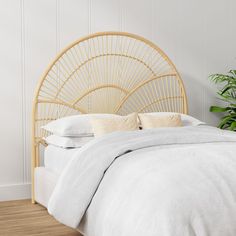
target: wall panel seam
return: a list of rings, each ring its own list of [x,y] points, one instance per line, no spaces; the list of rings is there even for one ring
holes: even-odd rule
[[[123,18],[122,20],[123,14],[123,1],[121,0],[119,0],[119,9],[120,7],[119,12],[119,31],[121,31],[122,33],[123,29]]]
[[[23,183],[25,183],[28,178],[28,167],[26,157],[26,110],[25,83],[25,24],[24,5],[24,0],[21,0],[20,5],[20,17],[21,17],[20,21],[21,27],[20,31],[21,37],[21,119],[22,119],[21,123],[22,127],[21,126],[22,132],[22,142],[23,146],[22,148],[23,168]]]
[[[91,34],[92,32],[92,19],[91,15],[92,7],[92,0],[89,0],[88,3],[88,34]]]
[[[155,5],[155,0],[151,0],[151,36],[150,40],[154,42],[154,11],[155,7],[154,9]]]
[[[60,0],[56,0],[56,54],[58,54],[61,49],[60,31],[60,19],[59,21],[60,13]]]

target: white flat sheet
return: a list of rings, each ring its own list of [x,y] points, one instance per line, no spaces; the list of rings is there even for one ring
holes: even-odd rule
[[[79,148],[66,149],[58,147],[52,145],[48,145],[45,149],[44,156],[44,166],[48,169],[52,171],[57,174],[60,174],[63,170],[64,168],[69,162],[72,158],[75,152],[77,152]]]

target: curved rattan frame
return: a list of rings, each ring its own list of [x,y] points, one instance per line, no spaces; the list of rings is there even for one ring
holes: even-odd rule
[[[42,137],[48,135],[40,129],[40,126],[45,124],[57,118],[77,113],[96,113],[100,112],[125,114],[135,111],[139,112],[162,111],[173,111],[183,113],[187,113],[187,98],[182,80],[174,65],[165,53],[158,47],[148,40],[140,36],[124,32],[99,32],[82,38],[74,42],[64,49],[50,64],[41,78],[37,87],[33,103],[32,122],[32,202],[34,202],[34,168],[39,166],[39,143],[44,144]]]

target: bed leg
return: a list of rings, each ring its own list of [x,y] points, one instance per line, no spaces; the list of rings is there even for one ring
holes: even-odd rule
[[[30,178],[32,179],[31,188],[31,200],[32,204],[35,204],[36,203],[35,198],[34,184],[34,177]],[[32,177],[34,175],[34,171],[32,171]]]
[[[34,142],[32,146],[32,151],[31,166],[31,200],[32,204],[35,204],[36,203],[35,198],[35,185],[34,180],[35,180],[34,176],[34,172],[36,165],[36,145]]]

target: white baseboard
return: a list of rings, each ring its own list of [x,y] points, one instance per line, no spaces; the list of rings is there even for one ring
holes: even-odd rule
[[[20,184],[8,185],[0,186],[0,201],[21,200],[19,199],[30,199],[31,197],[31,184],[29,183],[27,184]]]

